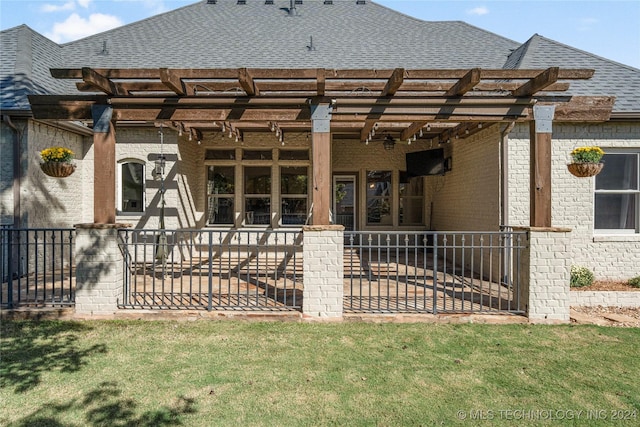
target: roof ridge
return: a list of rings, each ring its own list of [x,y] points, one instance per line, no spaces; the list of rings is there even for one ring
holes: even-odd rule
[[[516,49],[508,55],[507,60],[505,67],[511,59],[511,56],[517,53],[517,58],[514,58],[515,62],[513,65],[513,69],[518,69],[522,64],[525,60],[527,53],[534,42],[534,39],[537,34],[536,32],[532,36],[523,43]]]

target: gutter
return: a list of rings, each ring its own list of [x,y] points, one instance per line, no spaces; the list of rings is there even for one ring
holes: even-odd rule
[[[612,112],[610,116],[610,121],[614,121],[635,120],[640,120],[640,111],[636,112],[631,111],[629,112]]]
[[[44,124],[48,126],[56,127],[63,130],[69,131],[73,133],[80,134],[84,136],[93,136],[93,129],[87,127],[80,122],[72,122],[57,120],[50,120],[46,121],[33,119],[34,123],[40,123]]]
[[[21,165],[21,160],[20,143],[22,139],[22,132],[12,121],[10,116],[5,114],[2,117],[3,122],[7,124],[13,131],[13,180],[12,184],[13,198],[13,228],[21,228],[21,192],[20,192],[22,176]]]

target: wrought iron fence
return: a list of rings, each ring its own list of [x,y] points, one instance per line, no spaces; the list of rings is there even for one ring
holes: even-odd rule
[[[216,230],[212,229],[196,230],[124,230],[119,230],[120,245],[124,256],[124,283],[122,308],[145,308],[227,310],[288,310],[302,308],[302,234],[300,230]]]
[[[443,313],[506,312],[522,314],[524,307],[520,300],[521,286],[519,279],[520,255],[526,241],[524,232],[502,231],[490,232],[345,232],[344,262],[345,270],[345,312],[410,312]]]
[[[0,306],[4,308],[12,308],[20,306],[66,306],[75,304],[75,279],[74,246],[75,230],[66,228],[45,228],[17,229],[10,226],[1,226],[0,231],[0,278],[2,282],[2,289],[0,293]]]

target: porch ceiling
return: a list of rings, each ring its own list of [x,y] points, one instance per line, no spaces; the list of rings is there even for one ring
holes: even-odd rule
[[[53,78],[77,80],[76,89],[87,94],[69,95],[33,95],[29,97],[34,117],[38,119],[92,121],[91,108],[92,104],[110,104],[113,108],[115,122],[124,124],[161,122],[202,138],[202,132],[232,131],[241,138],[244,131],[260,131],[307,132],[311,130],[310,103],[332,102],[331,133],[337,138],[352,138],[364,141],[376,134],[378,138],[386,134],[404,140],[414,137],[447,139],[455,135],[466,137],[478,131],[483,124],[532,120],[533,104],[557,104],[555,121],[608,121],[615,99],[611,97],[576,97],[567,93],[571,81],[591,78],[595,70],[585,69],[562,69],[554,67],[545,70],[465,69],[382,70],[288,69],[96,69],[51,69]]]

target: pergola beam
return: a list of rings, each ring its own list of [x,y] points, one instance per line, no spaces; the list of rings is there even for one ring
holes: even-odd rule
[[[325,96],[326,90],[326,83],[325,70],[323,69],[318,69],[317,71],[316,84],[316,91],[318,96]]]
[[[246,68],[242,68],[238,70],[238,80],[241,86],[244,90],[248,96],[258,96],[260,93],[256,85],[252,75],[250,71]]]
[[[381,96],[385,97],[386,96],[391,96],[395,95],[397,91],[404,82],[404,68],[395,68],[392,74],[389,78],[382,91]]]
[[[556,67],[548,69],[509,70],[505,69],[355,69],[349,70],[314,68],[306,69],[267,69],[245,68],[202,69],[153,68],[141,69],[51,69],[52,76],[63,79],[76,79],[78,90],[90,92],[101,91],[101,95],[47,96],[30,96],[33,114],[37,119],[70,120],[91,120],[91,106],[96,103],[112,105],[114,121],[120,122],[180,121],[189,127],[212,129],[216,127],[197,124],[225,121],[252,129],[267,128],[267,122],[289,122],[288,129],[305,129],[310,121],[309,101],[321,97],[331,101],[335,107],[332,113],[331,130],[339,129],[365,141],[378,122],[380,129],[390,129],[402,139],[412,138],[427,122],[460,126],[472,133],[474,124],[531,120],[532,105],[557,105],[555,121],[601,121],[609,119],[614,99],[609,97],[546,96],[543,91],[566,91],[571,80],[591,78],[593,69],[561,69]],[[437,135],[441,130],[430,131],[431,136]]]
[[[511,92],[514,97],[522,97],[531,96],[537,92],[553,84],[558,80],[559,72],[559,67],[551,67],[546,70],[517,89]]]
[[[119,94],[118,90],[113,82],[109,79],[94,70],[86,67],[81,69],[82,77],[83,81],[88,84],[98,89],[108,95],[117,95]]]
[[[260,93],[269,96],[284,92],[307,92],[311,95],[323,96],[329,93],[337,93],[341,92],[352,93],[364,89],[372,93],[382,92],[387,83],[374,81],[366,82],[366,86],[357,81],[327,81],[323,73],[318,75],[317,81],[260,81]],[[454,86],[449,82],[413,82],[405,80],[396,94],[413,94],[432,95],[436,93],[449,91]],[[208,81],[204,83],[183,82],[186,94],[192,95],[196,92],[206,95],[218,92],[227,92],[238,87],[237,80],[230,81]],[[136,82],[114,82],[119,93],[127,95],[131,92],[146,92],[167,93],[176,92],[169,89],[165,83],[153,81],[138,81]],[[523,83],[511,82],[479,82],[474,89],[478,92],[488,92],[513,91],[521,87]],[[558,82],[545,88],[545,91],[556,92],[568,91],[570,85],[566,82]],[[75,85],[80,92],[96,92],[95,86],[84,82],[79,82]]]
[[[171,90],[178,95],[183,96],[187,94],[186,92],[184,83],[180,77],[176,75],[175,71],[165,68],[160,68],[160,77],[162,84]]]
[[[426,121],[420,121],[418,122],[412,123],[409,127],[402,131],[400,139],[402,140],[406,140],[414,135],[419,132],[422,128],[428,124],[428,122]]]
[[[480,82],[481,76],[481,71],[478,67],[470,70],[452,87],[443,95],[446,97],[458,97],[463,95],[472,89]]]
[[[324,74],[327,81],[332,80],[358,79],[367,80],[389,80],[396,70],[356,69],[352,70],[324,69]],[[281,79],[286,80],[307,79],[316,80],[318,69],[262,69],[246,68],[254,79]],[[408,70],[404,69],[403,80],[424,80],[461,79],[468,73],[470,69],[426,69]],[[95,72],[109,79],[139,79],[144,80],[159,79],[159,68],[124,69],[92,68]],[[215,69],[171,69],[174,73],[183,79],[237,79],[239,69],[229,68],[217,68]],[[481,69],[481,80],[532,79],[543,73],[546,69]],[[559,69],[558,79],[567,79],[571,80],[592,78],[594,69]],[[58,79],[82,79],[82,69],[51,69],[51,76]]]

